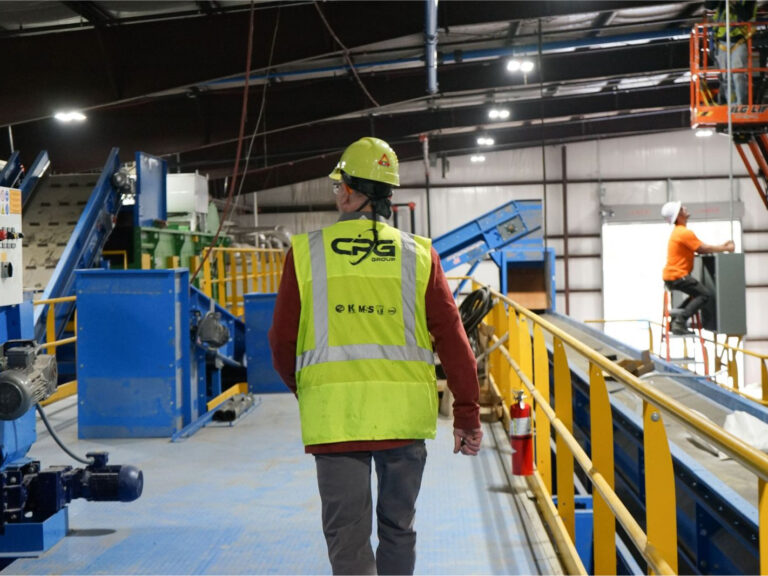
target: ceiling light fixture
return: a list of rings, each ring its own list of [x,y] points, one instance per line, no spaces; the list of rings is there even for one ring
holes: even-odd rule
[[[494,138],[482,136],[478,137],[476,141],[478,145],[485,146],[492,146],[495,142]]]
[[[696,137],[703,138],[707,137],[711,137],[714,133],[715,132],[711,129],[707,128],[702,128],[704,129],[698,129],[695,133]]]
[[[510,110],[505,108],[499,109],[495,108],[491,108],[488,113],[489,118],[493,120],[503,120],[509,118],[510,114]]]
[[[57,112],[54,116],[55,119],[59,121],[64,123],[79,122],[86,120],[86,116],[80,112],[76,111],[67,111],[65,112]]]
[[[473,163],[480,163],[485,162],[485,155],[475,154],[470,157],[470,161]]]
[[[532,71],[534,67],[534,63],[530,60],[524,60],[512,59],[507,62],[507,71],[512,72],[521,72],[526,74]]]

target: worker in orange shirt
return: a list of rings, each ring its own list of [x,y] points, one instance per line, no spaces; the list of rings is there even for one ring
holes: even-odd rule
[[[671,314],[670,328],[675,335],[691,334],[687,327],[687,321],[714,296],[713,291],[691,276],[695,254],[707,254],[734,251],[734,244],[731,240],[719,245],[708,245],[699,240],[695,234],[685,226],[691,215],[679,200],[665,203],[660,212],[669,224],[675,224],[669,240],[667,262],[662,275],[667,290],[677,290],[685,293],[689,296],[683,303],[679,313]]]

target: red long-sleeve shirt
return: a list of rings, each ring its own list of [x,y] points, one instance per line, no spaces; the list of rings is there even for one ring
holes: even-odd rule
[[[432,248],[431,253],[432,267],[425,298],[428,329],[435,341],[435,347],[447,377],[447,384],[454,396],[453,412],[455,429],[479,429],[479,389],[475,359],[468,341],[455,303],[436,252]],[[297,390],[295,372],[297,339],[301,304],[292,251],[286,255],[281,282],[276,300],[273,322],[268,335],[272,354],[273,366],[290,390],[295,394]],[[355,441],[305,446],[305,451],[311,454],[389,449],[408,444],[411,440],[382,440],[378,441]]]

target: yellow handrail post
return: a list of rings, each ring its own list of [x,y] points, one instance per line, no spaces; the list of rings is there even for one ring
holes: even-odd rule
[[[243,251],[239,251],[240,261],[240,266],[242,274],[241,281],[241,294],[243,297],[243,301],[242,305],[240,315],[244,315],[244,295],[249,292],[248,287],[248,262],[247,253]]]
[[[508,395],[508,386],[511,371],[509,365],[503,357],[499,348],[493,354],[494,378],[501,388],[501,391],[504,396],[502,401],[506,406],[510,406],[507,401]],[[507,314],[503,304],[500,302],[493,308],[495,335],[500,338],[503,336],[508,323]]]
[[[649,352],[654,355],[654,342],[652,324],[649,320],[646,326],[648,326],[649,346]]]
[[[603,477],[612,490],[614,490],[614,449],[611,407],[603,373],[599,367],[590,362],[590,404],[591,454],[593,466]],[[608,505],[599,492],[593,490],[594,559],[594,575],[609,575],[617,573],[615,538],[616,533],[615,518]]]
[[[276,292],[278,290],[279,282],[279,276],[281,272],[281,267],[279,264],[280,259],[276,250],[272,252],[272,256],[274,264],[273,273],[273,292]]]
[[[574,471],[574,459],[564,436],[558,433],[556,437],[556,479],[558,502],[558,511],[572,540],[575,541]],[[558,418],[571,435],[573,431],[572,420],[572,382],[566,353],[562,341],[558,338],[554,338],[554,359],[555,411]]]
[[[764,402],[768,402],[768,369],[766,366],[766,360],[764,357],[761,361],[761,380],[762,394],[762,398]]]
[[[535,402],[535,423],[536,459],[537,469],[546,488],[548,493],[552,493],[551,451],[550,447],[551,435],[551,424],[545,414],[540,402]],[[534,352],[534,384],[537,391],[548,401],[550,397],[549,368],[548,354],[542,329],[538,324],[534,324],[534,336],[533,340]]]
[[[517,363],[519,360],[520,350],[518,317],[514,309],[510,306],[508,309],[508,334],[507,349],[511,358]],[[510,406],[514,401],[514,392],[522,389],[522,382],[515,370],[510,370],[505,392],[505,402],[506,406]],[[505,305],[500,301],[498,305],[503,307]]]
[[[189,265],[188,267],[190,275],[196,270],[198,269],[200,262],[200,256],[196,255],[191,255],[189,259]],[[204,279],[201,277],[199,277],[198,282],[200,290],[205,293],[204,283]]]
[[[500,352],[497,350],[488,355],[488,370],[493,379],[502,386],[501,380],[502,362],[500,358]],[[499,332],[501,331],[501,321],[499,313],[499,308],[500,304],[498,304],[492,308],[486,318],[486,322],[493,327],[495,336],[500,336]],[[490,345],[490,339],[488,343]]]
[[[209,254],[207,258],[204,259],[203,268],[203,277],[202,282],[204,286],[203,291],[209,298],[213,298],[213,289],[211,275],[211,260],[212,255]],[[208,252],[210,252],[210,248],[207,248]]]
[[[677,532],[675,482],[672,458],[662,417],[660,411],[650,403],[643,400],[645,471],[646,530],[649,547],[654,547],[667,562],[675,573],[678,573],[677,550]],[[649,569],[649,575],[654,573]]]
[[[273,261],[271,253],[267,252],[265,255],[265,270],[266,288],[266,292],[272,292],[272,287]]]
[[[216,259],[217,269],[217,287],[218,285],[217,295],[219,304],[223,307],[227,308],[227,286],[225,276],[225,266],[223,253],[222,253],[217,250],[213,252]]]
[[[259,276],[258,267],[258,252],[252,252],[250,255],[251,268],[251,272],[250,276],[251,280],[251,292],[260,293],[258,281]]]
[[[231,290],[230,309],[234,315],[239,315],[238,302],[239,297],[238,292],[236,255],[235,252],[229,252],[229,286]]]
[[[768,574],[768,483],[761,478],[758,478],[758,497],[759,519],[758,525],[759,535],[760,565],[760,574]]]
[[[55,303],[52,302],[48,304],[48,310],[46,318],[46,340],[48,344],[52,343],[56,340],[55,323]],[[55,347],[48,345],[46,349],[47,354],[51,355],[55,355]]]

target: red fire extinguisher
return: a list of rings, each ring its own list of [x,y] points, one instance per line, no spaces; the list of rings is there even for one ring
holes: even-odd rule
[[[520,390],[515,393],[516,402],[510,406],[510,441],[512,449],[512,475],[528,476],[533,474],[533,441],[531,411],[531,406],[523,402],[524,391]]]

